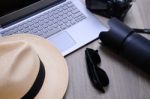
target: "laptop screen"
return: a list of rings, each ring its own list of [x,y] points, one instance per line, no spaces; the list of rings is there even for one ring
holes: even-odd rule
[[[59,2],[64,0],[0,0],[0,25],[2,26],[6,25],[11,22],[24,17],[37,11],[47,7],[54,4]]]

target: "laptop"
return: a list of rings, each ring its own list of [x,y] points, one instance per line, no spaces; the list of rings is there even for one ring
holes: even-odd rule
[[[3,36],[22,33],[28,33],[36,35],[38,35],[45,38],[46,39],[60,50],[63,56],[67,55],[88,43],[96,39],[101,31],[103,31],[107,30],[104,25],[102,25],[100,21],[86,9],[86,7],[78,0],[0,0],[0,35]]]

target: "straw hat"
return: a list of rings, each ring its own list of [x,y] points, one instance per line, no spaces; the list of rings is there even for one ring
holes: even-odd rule
[[[66,91],[68,83],[68,69],[65,60],[57,49],[51,45],[48,41],[40,37],[27,34],[16,34],[18,35],[14,35],[0,38],[0,99],[52,99],[62,99]]]

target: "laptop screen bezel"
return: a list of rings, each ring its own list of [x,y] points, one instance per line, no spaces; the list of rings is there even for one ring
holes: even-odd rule
[[[51,6],[55,4],[59,4],[57,3],[62,2],[66,0],[41,0],[37,2],[32,4],[20,9],[13,12],[7,14],[1,17],[0,18],[0,26],[2,27],[10,23],[22,18],[27,16],[28,15],[38,11],[49,6]]]

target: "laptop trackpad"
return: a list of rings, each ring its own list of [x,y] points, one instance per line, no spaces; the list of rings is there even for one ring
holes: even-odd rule
[[[51,43],[55,45],[55,47],[57,47],[61,52],[65,51],[69,48],[76,44],[76,43],[73,39],[66,31],[61,31],[63,32],[60,32],[56,34],[55,34],[48,38],[48,39]]]

